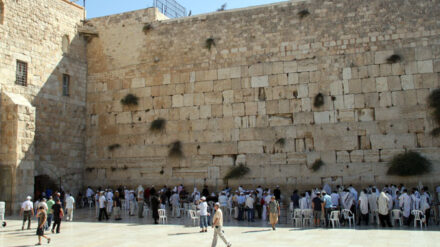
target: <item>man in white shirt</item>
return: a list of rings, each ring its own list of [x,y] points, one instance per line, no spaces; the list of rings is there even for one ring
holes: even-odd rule
[[[407,189],[404,189],[402,194],[399,199],[399,205],[403,212],[404,223],[405,225],[409,225],[409,219],[411,211],[411,199],[409,195],[407,193]]]
[[[23,219],[22,230],[24,230],[24,228],[26,221],[28,221],[28,225],[27,229],[29,230],[31,225],[31,218],[34,214],[33,207],[33,205],[31,201],[31,197],[29,196],[27,196],[26,201],[23,202],[21,206],[20,216],[21,215],[23,215]]]
[[[170,202],[172,206],[172,216],[180,218],[180,197],[178,196],[177,191],[175,192],[173,192],[172,196],[170,198]]]
[[[106,211],[106,202],[107,204],[106,197],[104,195],[104,191],[101,191],[100,193],[98,202],[99,206],[99,215],[98,220],[101,221],[102,219],[102,217],[105,217],[107,221],[109,218]]]
[[[217,202],[214,206],[216,212],[213,218],[213,222],[212,227],[214,228],[214,232],[213,241],[211,247],[216,247],[217,243],[218,236],[220,237],[227,246],[227,247],[231,247],[232,246],[230,242],[228,242],[226,238],[222,229],[223,225],[223,214],[220,208],[220,204],[218,203]]]
[[[255,200],[253,195],[251,193],[246,199],[246,200],[245,204],[248,216],[248,222],[254,222],[254,206]]]
[[[387,225],[390,227],[392,227],[390,220],[389,213],[389,203],[390,199],[386,194],[385,192],[381,192],[379,197],[378,200],[378,209],[379,219],[382,226],[382,227],[386,227]]]
[[[301,210],[308,209],[309,209],[306,195],[304,194],[306,193],[302,193],[301,196],[300,200],[299,201],[299,207]]]
[[[222,211],[226,212],[226,210],[228,206],[228,197],[227,197],[225,192],[221,192],[220,197],[219,195],[218,202],[220,203],[220,207],[222,210]]]
[[[70,194],[69,193],[66,199],[66,206],[67,214],[66,218],[68,221],[72,221],[73,219],[73,212],[75,201],[74,197]]]
[[[377,224],[379,223],[378,216],[377,207],[377,203],[378,197],[376,192],[376,188],[372,188],[371,192],[368,196],[368,201],[370,213],[370,222],[373,223],[374,223],[375,220]]]
[[[208,222],[208,205],[206,201],[206,197],[202,196],[198,206],[198,208],[200,211],[200,223],[201,231],[199,232],[207,232]]]
[[[333,208],[339,209],[340,196],[339,195],[337,192],[338,191],[333,191],[333,193],[331,195],[331,199]]]

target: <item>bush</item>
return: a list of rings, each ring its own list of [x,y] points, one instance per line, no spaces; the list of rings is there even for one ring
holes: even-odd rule
[[[146,34],[153,29],[153,28],[152,24],[148,23],[146,24],[145,24],[143,28],[143,32]]]
[[[387,173],[388,175],[407,176],[411,176],[420,175],[431,172],[432,163],[429,160],[422,156],[418,152],[412,151],[407,151],[409,152],[402,153],[395,156],[393,158],[389,163],[389,168]]]
[[[308,16],[309,14],[310,16],[310,12],[306,9],[299,11],[298,14],[299,18],[302,19]]]
[[[211,50],[212,46],[216,46],[215,39],[211,37],[207,39],[206,38],[205,44],[205,48],[208,48],[206,49]]]
[[[172,143],[169,152],[169,157],[172,158],[183,158],[182,143],[179,141],[175,141],[177,142]]]
[[[314,106],[317,108],[322,107],[320,106],[324,105],[324,95],[321,93],[319,93],[315,96],[314,101]]]
[[[151,123],[150,127],[150,131],[155,132],[163,132],[165,129],[166,124],[166,120],[162,118],[158,118]]]
[[[284,147],[286,143],[286,139],[285,138],[281,138],[279,139],[274,143],[282,147]]]
[[[119,144],[111,144],[113,145],[109,145],[108,148],[109,151],[114,151],[116,149],[121,147],[121,145]]]
[[[325,163],[320,159],[317,160],[312,164],[311,169],[312,170],[315,172],[319,170],[324,164],[325,166]]]
[[[127,94],[122,100],[121,98],[121,104],[128,106],[133,105],[138,105],[138,102],[139,98],[135,95],[131,94]]]
[[[387,59],[387,63],[391,64],[400,62],[402,60],[401,56],[397,54],[394,54],[390,56]]]
[[[231,167],[230,169],[226,175],[225,174],[224,180],[235,179],[244,177],[245,175],[249,173],[250,169],[246,165],[242,164],[237,165],[239,166]]]

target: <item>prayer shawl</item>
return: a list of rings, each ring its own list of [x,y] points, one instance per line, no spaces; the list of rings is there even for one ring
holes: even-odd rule
[[[424,212],[428,209],[430,208],[430,198],[428,193],[426,192],[425,192],[421,195],[420,202],[420,210]]]
[[[415,193],[410,196],[411,198],[411,209],[414,210],[419,210],[420,208],[420,200],[418,196],[417,198],[417,196]]]
[[[379,197],[378,200],[378,210],[379,214],[384,215],[388,215],[388,210],[389,212],[388,206],[389,200],[390,200],[386,194],[384,193],[386,192],[381,192]]]
[[[399,199],[399,205],[402,209],[403,213],[403,216],[407,218],[410,216],[411,208],[411,198],[407,195],[409,194],[405,193],[401,195]]]
[[[325,184],[323,188],[324,192],[325,190],[327,194],[330,195],[331,193],[331,187],[327,184]]]
[[[361,213],[365,215],[366,214],[368,214],[368,205],[369,201],[367,195],[363,192],[361,192],[359,199],[359,206]]]
[[[348,192],[345,192],[344,196],[343,194],[343,204],[344,208],[350,210],[353,204],[353,202],[354,198],[352,194]]]
[[[376,212],[377,210],[377,205],[378,195],[377,197],[376,192],[372,192],[368,197],[369,205],[371,213],[372,212]]]

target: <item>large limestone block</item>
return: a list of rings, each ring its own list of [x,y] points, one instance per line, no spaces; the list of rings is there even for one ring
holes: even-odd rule
[[[227,142],[225,143],[202,143],[198,145],[200,145],[199,154],[224,155],[237,154],[237,143],[235,142]]]
[[[358,148],[358,140],[357,136],[322,136],[314,138],[314,145],[316,150],[318,151],[339,150],[354,150]]]
[[[418,61],[417,64],[417,68],[419,73],[433,73],[433,65],[432,60],[426,60],[422,61]]]
[[[395,147],[395,142],[396,136],[392,134],[385,135],[379,134],[373,134],[375,135],[370,135],[370,140],[372,148],[373,149],[391,149]]]
[[[172,98],[172,107],[182,107],[184,104],[184,96],[182,95],[173,95]]]
[[[213,91],[213,81],[203,81],[199,82],[195,82],[194,87],[194,92],[197,93],[209,92]]]
[[[145,85],[145,78],[134,78],[133,80],[132,78],[131,87],[132,88],[141,88],[145,87],[146,83]]]
[[[261,141],[242,141],[238,142],[238,153],[246,154],[247,153],[263,153],[263,142]]]
[[[251,86],[254,88],[264,87],[268,87],[269,85],[269,83],[268,76],[255,76],[251,78]]]
[[[322,112],[314,112],[314,120],[316,124],[331,123],[332,123],[336,121],[335,116],[335,112],[333,111],[326,111]]]

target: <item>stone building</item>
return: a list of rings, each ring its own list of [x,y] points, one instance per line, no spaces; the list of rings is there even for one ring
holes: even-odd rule
[[[5,9],[0,31],[9,35],[0,37],[0,68],[2,91],[0,174],[0,199],[10,185],[12,190],[29,191],[33,187],[33,176],[46,175],[76,190],[83,186],[162,184],[207,185],[218,188],[224,186],[223,178],[230,168],[245,163],[251,170],[243,179],[228,181],[229,185],[279,185],[285,188],[302,188],[321,184],[422,183],[432,186],[439,183],[439,140],[429,135],[435,125],[430,116],[426,100],[430,92],[439,86],[440,60],[440,3],[436,1],[396,0],[321,0],[293,1],[169,20],[155,9],[147,9],[92,19],[82,25],[83,9],[63,0],[45,0],[41,6],[29,1],[1,0]],[[406,150],[416,150],[433,162],[434,168],[430,174],[417,177],[386,176],[388,160]],[[28,62],[28,87],[15,85],[16,60]],[[170,158],[169,153],[173,143],[178,141],[182,144],[183,158]],[[166,129],[157,133],[150,130],[151,123],[158,118],[166,121]],[[63,74],[70,75],[70,97],[62,96]],[[120,101],[130,94],[138,97],[138,105],[123,105]],[[325,165],[316,172],[310,169],[316,160],[322,160]],[[27,14],[23,9],[37,8],[42,10]],[[14,13],[26,16],[15,22]]]
[[[84,14],[83,8],[66,0],[46,0],[42,1],[26,0],[0,0],[0,89],[1,93],[0,118],[0,201],[7,201],[8,209],[19,209],[16,204],[25,199],[26,195],[34,195],[34,186],[42,186],[59,183],[76,191],[81,188],[83,175],[85,151],[86,97],[86,78],[87,74],[86,43],[78,35],[78,30],[82,25]]]

